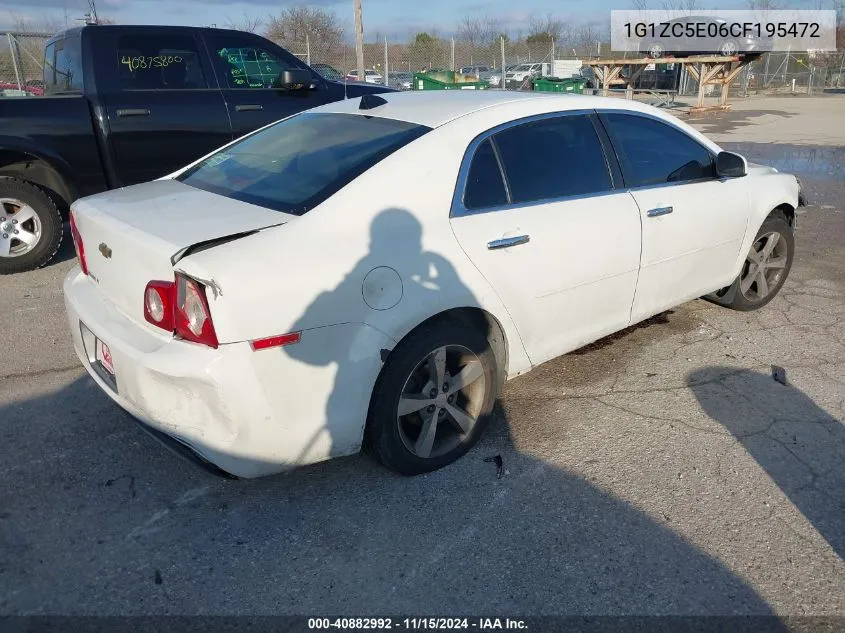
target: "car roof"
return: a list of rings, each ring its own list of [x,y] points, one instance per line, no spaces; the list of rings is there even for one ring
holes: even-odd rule
[[[388,103],[370,109],[360,110],[360,98],[347,99],[315,108],[313,112],[357,114],[399,120],[435,128],[461,117],[477,112],[520,102],[531,102],[531,111],[554,112],[581,109],[609,109],[654,112],[658,109],[637,102],[611,97],[491,90],[451,90],[447,91],[414,91],[381,93],[377,95]]]

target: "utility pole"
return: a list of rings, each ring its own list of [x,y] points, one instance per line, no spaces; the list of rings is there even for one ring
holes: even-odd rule
[[[501,56],[501,83],[500,88],[504,90],[507,88],[506,83],[506,70],[505,47],[504,36],[500,36]]]
[[[310,37],[308,33],[306,33],[306,62],[308,66],[311,66],[310,39]]]
[[[361,0],[353,0],[354,11],[355,29],[356,61],[359,81],[365,81],[364,57],[363,50],[363,32],[362,9]]]

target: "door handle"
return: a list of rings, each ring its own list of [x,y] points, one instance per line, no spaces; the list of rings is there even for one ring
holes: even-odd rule
[[[140,116],[146,116],[150,115],[150,110],[145,108],[131,108],[127,109],[117,109],[117,116],[121,117]]]
[[[647,211],[647,217],[657,217],[673,213],[673,206],[667,206],[665,207],[660,207],[651,209]]]
[[[493,250],[505,248],[527,243],[530,241],[530,237],[527,235],[503,238],[488,242],[487,247],[489,250]]]
[[[242,105],[236,105],[236,112],[251,111],[258,111],[263,110],[263,106],[259,104],[246,104]]]

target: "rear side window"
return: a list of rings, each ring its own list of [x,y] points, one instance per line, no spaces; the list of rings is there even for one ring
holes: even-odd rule
[[[177,178],[186,184],[223,196],[291,214],[302,215],[325,200],[368,169],[402,147],[429,131],[428,127],[406,122],[369,116],[331,113],[303,113],[281,121],[214,154]]]
[[[646,117],[616,113],[602,114],[623,166],[626,185],[632,187],[685,182],[714,178],[716,174],[713,157],[708,149],[680,130],[668,124]]]
[[[121,35],[118,41],[115,62],[118,68],[119,86],[122,90],[141,90],[148,89],[171,90],[198,89],[207,88],[207,82],[202,67],[196,43],[193,37],[187,35],[171,34],[151,34]]]
[[[480,209],[507,204],[507,196],[500,168],[489,138],[477,147],[468,172],[463,202],[466,208],[472,210]]]
[[[603,150],[591,120],[585,115],[573,115],[530,122],[497,133],[494,137],[505,172],[513,203],[521,203],[572,196],[587,195],[604,192],[613,189]]]
[[[83,76],[81,54],[81,39],[76,36],[55,41],[46,47],[43,74],[45,93],[50,94],[66,94],[81,93],[83,89]]]

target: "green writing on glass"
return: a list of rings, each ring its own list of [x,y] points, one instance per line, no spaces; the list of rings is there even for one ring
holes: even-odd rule
[[[133,72],[140,70],[147,70],[157,68],[164,68],[171,65],[183,63],[183,58],[178,55],[140,56],[127,56],[125,55],[120,57],[120,64],[125,65]]]

